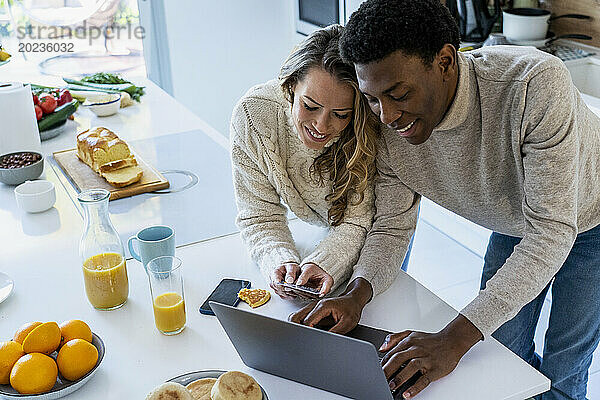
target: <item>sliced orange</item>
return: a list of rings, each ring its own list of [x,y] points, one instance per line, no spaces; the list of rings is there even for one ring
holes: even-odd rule
[[[33,329],[25,338],[23,342],[23,349],[25,353],[42,353],[48,355],[55,351],[59,346],[61,339],[61,334],[59,326],[56,322],[46,322]]]

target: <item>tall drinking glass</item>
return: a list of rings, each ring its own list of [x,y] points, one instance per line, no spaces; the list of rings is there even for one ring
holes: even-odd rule
[[[165,335],[174,335],[179,333],[184,329],[186,320],[182,268],[182,263],[180,259],[174,256],[163,256],[152,259],[147,265],[147,271],[149,279],[151,295],[153,301],[153,305],[155,324],[158,330]]]

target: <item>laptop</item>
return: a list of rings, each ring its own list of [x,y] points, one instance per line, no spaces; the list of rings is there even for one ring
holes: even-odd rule
[[[380,364],[383,354],[376,351],[390,332],[361,325],[345,335],[341,335],[323,330],[272,318],[219,303],[210,302],[211,307],[245,365],[264,372],[354,399],[402,399],[402,393],[416,381],[421,374],[416,374],[407,382],[392,393]]]

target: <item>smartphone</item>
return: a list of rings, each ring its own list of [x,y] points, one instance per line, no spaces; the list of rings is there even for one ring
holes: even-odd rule
[[[210,307],[209,302],[212,301],[235,307],[239,302],[238,293],[242,288],[251,288],[251,282],[244,280],[224,278],[217,286],[201,306],[199,310],[201,314],[210,315],[215,315]]]

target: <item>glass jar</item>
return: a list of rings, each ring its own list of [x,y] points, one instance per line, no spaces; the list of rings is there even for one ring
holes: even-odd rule
[[[111,310],[121,307],[127,300],[129,289],[127,272],[123,246],[119,236],[109,218],[108,207],[110,192],[104,189],[91,189],[78,194],[78,200],[85,212],[85,229],[79,244],[79,251],[82,262],[85,287],[87,297],[92,306],[101,310]]]

